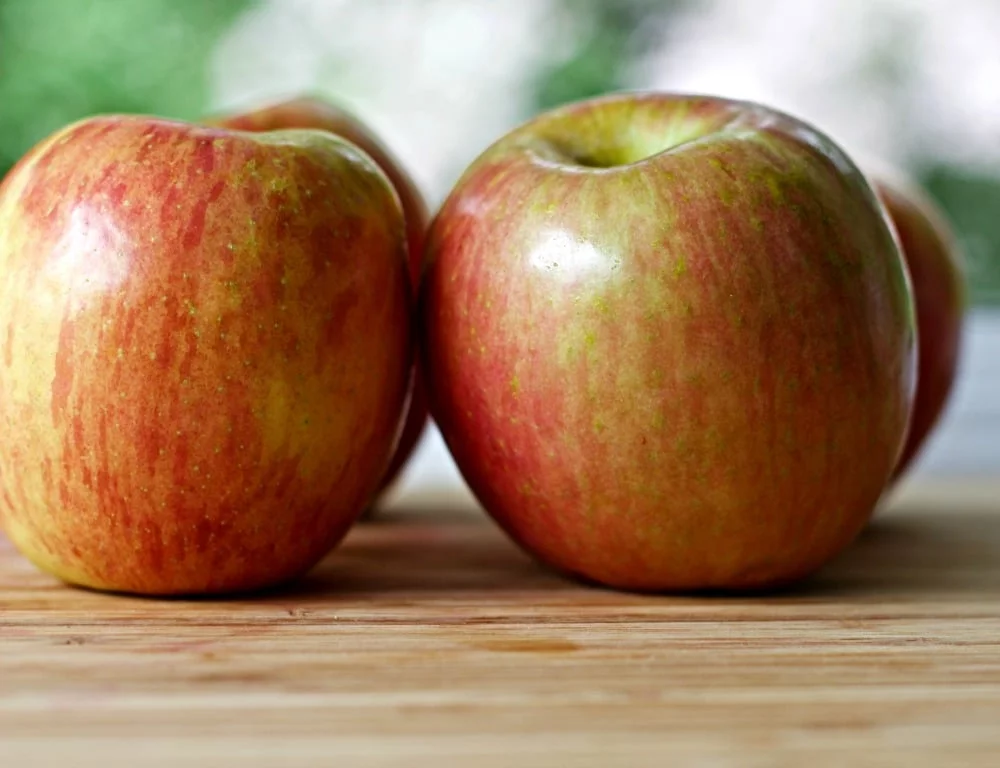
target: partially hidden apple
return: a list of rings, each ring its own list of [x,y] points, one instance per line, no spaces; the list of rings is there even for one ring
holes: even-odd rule
[[[208,124],[248,131],[268,131],[297,128],[325,130],[352,142],[370,155],[388,176],[399,196],[406,220],[411,278],[415,289],[419,282],[424,250],[424,241],[429,219],[428,208],[421,192],[401,162],[368,125],[346,110],[320,97],[299,97],[262,106],[242,112],[214,116],[206,120]],[[419,370],[415,370],[412,393],[397,447],[382,484],[383,490],[387,489],[398,476],[415,449],[428,421],[426,396]]]
[[[111,115],[74,123],[41,143],[9,174],[0,190],[0,504],[0,522],[15,545],[38,566],[71,583],[107,590],[149,594],[199,594],[251,590],[285,582],[305,572],[339,541],[375,493],[392,453],[410,376],[412,327],[404,219],[399,202],[385,174],[356,146],[318,130],[252,134],[143,117]]]
[[[915,298],[919,349],[916,393],[908,438],[895,472],[897,479],[906,472],[937,424],[949,401],[959,366],[966,301],[964,270],[957,240],[943,212],[915,183],[899,174],[883,174],[874,177],[873,185],[897,233],[903,254],[909,269]]]
[[[787,584],[811,573],[848,545],[871,516],[901,453],[913,397],[917,346],[911,287],[898,247],[873,191],[851,160],[826,136],[799,120],[760,105],[717,98],[627,92],[576,103],[542,114],[497,141],[466,170],[431,226],[420,313],[431,411],[467,483],[490,515],[521,545],[555,568],[613,587],[641,590],[751,589]]]

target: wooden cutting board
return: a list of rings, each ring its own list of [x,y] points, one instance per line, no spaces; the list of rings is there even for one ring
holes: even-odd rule
[[[584,587],[548,573],[515,549],[471,506],[434,496],[356,528],[346,543],[294,591],[238,601],[159,601],[107,596],[66,588],[34,570],[0,542],[0,766],[249,766],[677,766],[1000,766],[1000,482],[910,486],[850,550],[808,584],[788,593],[752,598],[643,597]]]

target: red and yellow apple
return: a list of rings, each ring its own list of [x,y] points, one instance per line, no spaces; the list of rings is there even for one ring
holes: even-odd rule
[[[763,106],[712,98],[637,92],[608,96],[545,112],[497,141],[465,172],[431,226],[421,303],[422,343],[432,413],[467,483],[490,515],[522,546],[556,568],[614,587],[643,590],[740,589],[786,584],[813,572],[850,543],[872,514],[900,456],[913,399],[916,349],[913,298],[903,260],[873,191],[851,160],[828,137],[796,119]]]
[[[917,384],[909,434],[895,472],[896,478],[904,474],[938,422],[949,400],[959,365],[966,298],[962,264],[956,239],[944,214],[930,198],[912,182],[897,175],[875,177],[874,186],[897,233],[902,251],[910,272],[915,300],[919,346]]]
[[[285,129],[316,129],[328,131],[353,143],[369,154],[387,175],[399,195],[406,221],[411,279],[415,288],[419,282],[424,250],[424,242],[429,216],[426,203],[419,189],[401,162],[366,124],[349,112],[325,100],[314,97],[303,97],[271,104],[247,111],[212,117],[207,123],[233,129],[252,131],[271,131]],[[397,478],[416,447],[428,421],[426,394],[419,371],[415,369],[412,393],[397,447],[383,482],[384,490]]]
[[[383,171],[356,146],[321,131],[240,132],[135,116],[104,116],[75,123],[42,142],[9,174],[0,190],[0,520],[14,544],[38,566],[72,583],[107,590],[152,594],[220,593],[261,588],[290,580],[306,571],[342,537],[376,492],[392,454],[410,377],[412,335],[405,224],[399,201]]]

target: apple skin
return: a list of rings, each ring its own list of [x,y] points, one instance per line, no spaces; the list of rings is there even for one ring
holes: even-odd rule
[[[366,124],[349,112],[323,99],[315,97],[300,97],[267,105],[244,112],[208,117],[204,124],[236,130],[263,132],[290,129],[314,129],[327,131],[343,138],[364,150],[379,166],[390,180],[400,199],[406,222],[411,276],[415,283],[420,276],[426,231],[429,221],[428,207],[419,189],[400,161]]]
[[[897,479],[906,472],[940,419],[950,398],[960,362],[963,326],[967,302],[963,264],[956,239],[944,214],[930,198],[912,182],[898,174],[876,176],[873,185],[896,231],[910,274],[915,298],[919,346],[916,393],[907,441],[894,474]]]
[[[428,208],[421,192],[403,165],[371,129],[353,114],[321,98],[306,96],[275,103],[244,112],[210,117],[207,124],[248,131],[268,131],[297,128],[325,130],[348,140],[369,154],[387,175],[400,197],[407,225],[410,272],[415,291],[419,283],[424,251],[424,242],[429,221]],[[425,429],[428,419],[426,395],[420,372],[416,369],[410,402],[397,447],[382,484],[383,491],[389,488],[409,460]]]
[[[467,169],[431,225],[421,303],[422,342],[432,413],[461,472],[484,508],[514,540],[554,568],[612,587],[645,591],[740,590],[786,585],[811,573],[848,545],[865,525],[880,498],[903,446],[914,389],[916,342],[911,286],[894,238],[869,185],[848,157],[823,134],[788,116],[754,104],[685,95],[626,93],[580,102],[540,115],[496,142]]]
[[[388,180],[368,156],[349,143],[315,130],[255,135],[136,116],[103,116],[71,125],[35,147],[7,177],[0,191],[0,424],[0,522],[15,545],[35,564],[68,582],[104,590],[158,595],[220,593],[259,589],[289,581],[308,570],[340,540],[374,494],[392,453],[409,383],[413,329],[402,210]]]

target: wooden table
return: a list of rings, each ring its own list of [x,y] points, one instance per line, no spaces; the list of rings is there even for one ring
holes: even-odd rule
[[[907,488],[852,549],[808,584],[792,592],[757,598],[642,597],[583,587],[536,567],[465,502],[450,505],[434,498],[355,529],[345,545],[294,591],[238,601],[158,601],[106,596],[67,588],[34,571],[4,543],[0,545],[0,766],[216,766],[226,759],[244,766],[653,766],[1000,766],[1000,483],[924,485]]]

